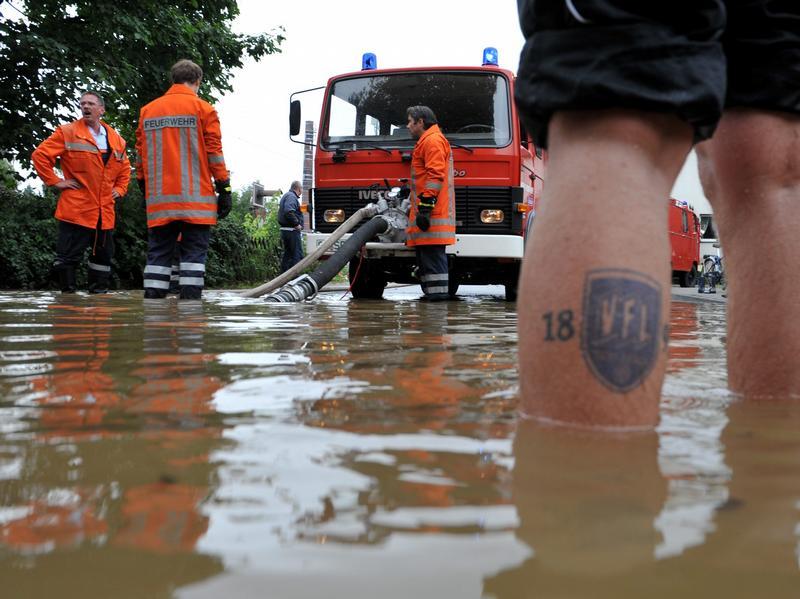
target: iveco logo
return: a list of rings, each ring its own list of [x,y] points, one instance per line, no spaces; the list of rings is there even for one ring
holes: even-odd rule
[[[456,169],[455,171],[454,169],[454,177],[465,177],[466,175],[466,170],[460,170]]]
[[[358,190],[358,200],[377,200],[379,196],[378,195],[378,190],[374,189],[369,189],[365,190]]]

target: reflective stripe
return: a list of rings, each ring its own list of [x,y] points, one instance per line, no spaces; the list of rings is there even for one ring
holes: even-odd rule
[[[205,264],[199,263],[188,263],[180,262],[180,271],[196,271],[205,272]]]
[[[65,142],[65,146],[66,150],[83,151],[94,153],[98,153],[98,149],[94,145],[82,143],[74,142]]]
[[[155,265],[146,265],[144,270],[144,274],[151,274],[170,275],[172,270],[171,267],[167,267]]]
[[[432,182],[427,182],[425,186],[426,189],[438,190],[437,191],[442,189],[443,185],[442,183]]]
[[[454,162],[451,150],[448,160],[448,191],[449,213],[450,225],[455,231],[456,206],[456,202],[454,178]]]
[[[117,160],[123,160],[124,156],[124,152],[120,152],[114,151],[114,154]]]
[[[208,162],[209,164],[213,164],[224,163],[224,156],[222,155],[216,155],[208,154]]]
[[[581,15],[573,4],[573,0],[566,0],[566,5],[569,11],[576,20],[583,24],[588,24],[592,22]]]
[[[198,195],[201,193],[200,170],[200,154],[198,142],[198,136],[196,131],[190,131],[190,159],[192,171],[192,184],[195,191]]]
[[[450,292],[448,286],[436,286],[434,287],[426,287],[425,292],[430,294],[435,293],[446,293]]]
[[[103,265],[95,263],[94,263],[90,261],[88,264],[89,269],[90,269],[103,272],[110,272],[112,268],[108,265]]]
[[[143,121],[143,128],[145,131],[154,130],[159,130],[165,128],[197,128],[197,116],[193,115],[172,115],[167,116],[148,118]]]
[[[155,133],[149,135],[145,133],[147,157],[147,181],[146,190],[151,197],[157,193],[154,186],[155,184],[155,162],[156,158],[155,153],[155,144],[154,140]]]
[[[443,239],[452,238],[455,236],[453,232],[432,232],[428,231],[423,233],[410,232],[408,235],[408,239]]]
[[[156,178],[155,186],[152,193],[160,195],[163,194],[163,129],[159,129],[155,131],[155,147],[156,151],[155,162],[155,180]]]
[[[144,289],[150,288],[161,289],[169,289],[170,284],[169,281],[165,281],[145,278],[144,281]]]
[[[188,151],[188,143],[187,135],[191,134],[191,130],[180,131],[178,136],[179,138],[180,151],[179,166],[181,178],[181,182],[180,193],[185,196],[189,195],[191,192],[189,179],[190,161],[190,157]]]
[[[188,218],[201,218],[216,217],[217,213],[216,209],[212,210],[165,210],[150,212],[147,213],[148,220],[153,220],[161,218],[175,218],[179,219]]]
[[[216,196],[204,196],[192,195],[188,196],[178,195],[160,195],[162,196],[150,197],[147,201],[148,205],[153,205],[167,203],[174,203],[178,202],[189,203],[212,204],[216,205]]]
[[[431,226],[446,226],[451,225],[454,223],[449,219],[430,219],[430,222]]]
[[[433,274],[421,275],[420,280],[424,282],[435,281],[448,281],[448,273],[442,273],[438,274]]]
[[[182,276],[179,280],[179,284],[183,286],[185,285],[200,286],[200,287],[204,286],[204,277],[186,277]]]

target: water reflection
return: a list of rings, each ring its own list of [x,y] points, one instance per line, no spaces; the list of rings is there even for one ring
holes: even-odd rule
[[[254,423],[241,422],[226,434],[236,448],[216,453],[221,484],[210,507],[213,522],[200,547],[226,556],[228,575],[184,591],[184,596],[211,596],[233,587],[240,597],[256,591],[260,579],[267,579],[276,596],[301,597],[321,591],[334,597],[405,596],[415,588],[419,594],[451,595],[453,581],[474,594],[483,574],[498,569],[512,554],[525,552],[511,534],[518,519],[510,502],[510,440],[515,411],[514,330],[513,308],[501,303],[477,304],[467,301],[445,306],[402,301],[378,303],[325,301],[288,310],[299,335],[271,341],[269,351],[283,350],[291,359],[244,374],[215,397],[220,409],[248,406],[259,416]],[[255,376],[271,397],[255,400],[256,381],[244,379]],[[251,556],[266,553],[272,558],[255,564]],[[235,542],[246,534],[258,547]],[[309,359],[301,363],[296,357],[300,352]]]
[[[653,550],[659,540],[653,522],[666,497],[666,484],[657,467],[658,437],[653,433],[619,436],[544,427],[532,422],[520,421],[514,443],[513,499],[520,517],[517,536],[530,550],[530,557],[516,567],[486,581],[484,592],[495,597],[544,597],[619,596],[619,587],[611,589],[603,581],[632,577],[637,570],[652,563]]]
[[[671,311],[670,351],[659,433],[659,468],[668,482],[666,502],[654,523],[663,540],[655,547],[654,556],[659,559],[680,555],[688,548],[702,544],[715,529],[715,510],[729,499],[727,485],[731,472],[725,461],[720,435],[727,422],[726,409],[730,398],[725,388],[723,347],[720,338],[724,325],[720,312],[705,304],[689,303],[674,303]],[[715,326],[709,326],[708,321],[714,321]]]
[[[0,575],[12,596],[249,597],[307,597],[315,593],[338,597],[623,597],[792,596],[800,570],[797,407],[732,402],[725,389],[724,312],[720,305],[675,303],[671,318],[671,347],[659,429],[653,433],[618,437],[542,427],[517,419],[516,308],[484,294],[445,304],[419,304],[416,292],[390,291],[386,302],[354,302],[323,294],[310,304],[275,306],[218,292],[202,302],[148,301],[123,293],[104,297],[0,294]]]
[[[42,321],[50,325],[48,368],[32,376],[15,376],[4,379],[3,421],[18,420],[14,432],[3,438],[3,454],[18,463],[13,476],[3,482],[0,503],[0,572],[11,597],[87,596],[87,592],[119,597],[170,596],[173,587],[213,575],[221,569],[220,561],[194,551],[209,522],[200,508],[215,478],[207,456],[221,442],[221,426],[208,418],[210,401],[220,382],[206,373],[201,358],[205,320],[201,312],[193,318],[182,305],[166,311],[119,302],[114,296],[88,299],[79,296],[57,296],[45,303]],[[27,348],[42,341],[15,334],[14,347]],[[188,365],[176,366],[172,352],[191,354]],[[144,326],[129,328],[128,322],[145,322]]]

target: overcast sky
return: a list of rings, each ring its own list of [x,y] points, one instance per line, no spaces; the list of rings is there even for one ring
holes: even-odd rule
[[[238,32],[257,33],[284,26],[286,39],[279,54],[268,56],[257,63],[250,61],[235,74],[232,92],[216,103],[221,120],[226,161],[233,174],[233,186],[239,189],[258,179],[267,187],[287,190],[292,179],[302,179],[303,147],[288,140],[288,105],[291,92],[323,85],[331,75],[360,70],[362,53],[371,51],[377,55],[378,67],[480,65],[483,47],[494,46],[499,50],[500,66],[516,72],[523,40],[518,23],[515,0],[410,0],[392,3],[378,0],[284,0],[278,3],[260,0],[238,0],[241,14],[234,27]],[[692,161],[682,172],[673,195],[694,204],[700,212],[705,204]],[[303,120],[319,121],[321,95],[303,95]]]

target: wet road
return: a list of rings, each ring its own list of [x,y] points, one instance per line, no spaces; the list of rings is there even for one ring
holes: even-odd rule
[[[270,305],[218,291],[202,302],[143,301],[137,292],[98,297],[0,292],[0,574],[4,598],[75,597],[499,597],[793,597],[800,586],[800,411],[792,405],[733,404],[724,387],[724,304],[680,302],[673,304],[670,358],[658,432],[621,436],[544,428],[517,419],[516,314],[499,289],[470,288],[461,300],[442,304],[417,303],[418,288],[390,289],[385,302],[353,301],[331,292],[302,305]]]

